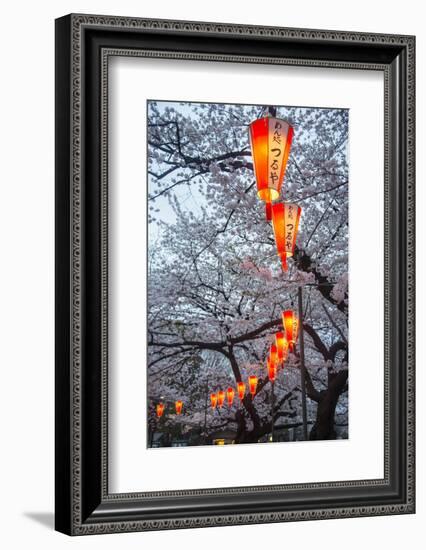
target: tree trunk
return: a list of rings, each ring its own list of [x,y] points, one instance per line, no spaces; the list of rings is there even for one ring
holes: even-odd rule
[[[334,419],[336,406],[340,395],[345,387],[348,376],[348,371],[345,369],[334,375],[332,380],[329,385],[328,389],[319,392],[319,396],[316,419],[315,423],[311,430],[309,438],[311,440],[331,440],[336,438],[336,433],[334,427]]]

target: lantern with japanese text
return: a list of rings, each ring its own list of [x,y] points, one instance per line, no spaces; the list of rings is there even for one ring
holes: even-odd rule
[[[277,252],[281,259],[283,271],[287,271],[287,258],[293,256],[295,247],[301,213],[301,207],[293,203],[284,203],[280,202],[272,205],[272,218],[274,234],[277,248]]]
[[[158,403],[156,406],[156,413],[158,418],[162,417],[164,410],[164,403]]]
[[[212,409],[215,409],[217,404],[217,395],[216,393],[212,393],[210,396],[211,405]]]
[[[233,401],[235,393],[233,388],[231,387],[229,387],[226,392],[227,400],[229,406],[232,406]]]
[[[177,416],[178,415],[180,415],[182,411],[183,403],[181,400],[177,400],[175,403],[175,408]]]
[[[288,343],[291,351],[294,351],[294,347],[298,336],[299,322],[298,318],[295,313],[291,310],[285,310],[282,314],[283,325]]]
[[[249,388],[250,394],[254,397],[256,393],[257,386],[258,380],[257,376],[251,375],[253,376],[249,376],[248,382],[249,380]]]
[[[217,394],[217,403],[220,408],[223,406],[225,398],[225,392],[222,390],[220,390]]]
[[[275,338],[278,355],[278,359],[280,363],[285,363],[283,362],[287,359],[289,344],[285,336],[284,332],[279,332],[275,334]]]
[[[265,202],[267,220],[271,220],[271,203],[279,198],[291,146],[294,131],[292,126],[284,120],[269,116],[265,116],[252,122],[249,126],[249,131],[250,141],[257,187],[258,198]]]
[[[241,381],[237,383],[237,386],[238,396],[240,400],[243,400],[245,395],[245,384]]]

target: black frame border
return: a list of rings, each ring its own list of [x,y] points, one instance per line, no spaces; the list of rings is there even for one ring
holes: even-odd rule
[[[415,37],[318,30],[296,29],[72,14],[56,20],[56,223],[56,378],[55,383],[56,529],[72,535],[363,516],[414,513],[414,321],[414,227]],[[145,494],[107,494],[107,427],[106,408],[108,387],[105,369],[107,362],[107,214],[107,154],[105,146],[108,114],[107,91],[108,57],[112,55],[122,55],[252,63],[271,63],[384,71],[385,77],[385,301],[389,304],[383,320],[389,336],[384,358],[389,366],[388,392],[385,398],[385,410],[390,428],[385,438],[385,478],[381,480],[165,492]]]

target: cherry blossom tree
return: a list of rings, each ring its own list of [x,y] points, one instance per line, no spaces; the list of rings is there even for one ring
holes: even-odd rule
[[[303,288],[305,354],[309,433],[310,439],[331,439],[347,436],[348,378],[348,111],[343,109],[277,107],[277,116],[290,121],[295,131],[282,193],[285,200],[297,203],[303,208],[295,255],[289,262],[288,272],[283,272],[277,255],[271,224],[265,220],[264,206],[257,196],[247,129],[250,122],[264,114],[266,106],[158,102],[148,103],[148,192],[149,236],[148,297],[148,395],[151,424],[155,425],[153,405],[161,399],[168,404],[161,422],[163,432],[196,433],[202,443],[220,429],[232,429],[237,443],[256,442],[270,433],[273,414],[275,431],[294,428],[297,439],[302,421],[301,404],[300,363],[297,347],[277,375],[273,410],[265,360],[275,333],[281,328],[281,311],[297,307],[297,288]],[[209,394],[247,379],[253,373],[260,379],[254,400],[247,393],[241,404],[236,396],[233,406],[215,410],[210,409]],[[183,399],[185,412],[179,416],[171,414],[175,399]]]

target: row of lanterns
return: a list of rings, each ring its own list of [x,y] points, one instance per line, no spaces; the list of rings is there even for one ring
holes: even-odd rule
[[[269,354],[266,362],[268,373],[268,377],[271,382],[275,382],[278,367],[283,366],[288,356],[288,352],[294,350],[298,334],[299,324],[298,318],[292,310],[287,310],[282,313],[282,319],[284,331],[275,333],[275,343],[270,345]],[[225,391],[219,390],[218,392],[210,394],[210,398],[211,408],[222,407],[225,401]],[[248,377],[249,393],[253,399],[256,394],[258,380],[258,376],[252,375]],[[246,385],[241,381],[237,383],[237,391],[239,399],[242,401],[245,397]],[[227,404],[232,407],[235,393],[234,388],[230,387],[226,391]]]
[[[165,410],[165,405],[162,401],[156,405],[156,414],[158,418],[162,417]],[[176,402],[175,400],[175,412],[178,416],[182,413],[183,403],[181,400],[177,400]]]
[[[275,381],[278,368],[283,365],[287,358],[289,351],[294,351],[294,347],[297,339],[299,327],[299,321],[293,310],[287,310],[282,313],[282,319],[284,331],[275,333],[275,343],[270,345],[269,354],[266,362],[268,373],[268,377],[271,382]],[[226,399],[229,407],[231,407],[234,401],[235,391],[231,386],[226,391],[220,390],[215,393],[210,394],[211,409],[222,408]],[[249,393],[253,399],[256,394],[258,381],[257,376],[251,374],[248,378]],[[237,394],[241,402],[244,398],[246,393],[246,384],[240,380],[237,384]],[[156,414],[158,418],[162,418],[165,408],[165,404],[162,402],[156,404]],[[182,413],[183,403],[180,399],[175,402],[175,412],[178,416]]]
[[[274,236],[278,255],[281,260],[282,269],[287,272],[287,258],[293,256],[295,248],[301,214],[301,207],[294,203],[278,202],[280,195],[291,147],[294,131],[292,126],[286,121],[270,116],[265,116],[252,122],[249,126],[249,135],[257,187],[257,195],[265,204],[267,221],[272,221]],[[282,313],[283,331],[275,334],[275,343],[270,346],[267,362],[268,377],[271,383],[275,382],[278,366],[283,366],[289,351],[294,351],[295,344],[298,334],[299,322],[297,317],[293,311],[287,310]],[[225,399],[225,393],[222,389],[210,395],[210,400],[212,409],[223,406]],[[249,391],[253,399],[256,394],[258,377],[253,375],[248,377]],[[245,384],[241,380],[237,385],[237,391],[240,401],[245,398]],[[228,405],[232,406],[235,393],[233,388],[229,387],[226,392]]]
[[[283,270],[287,272],[287,258],[293,256],[295,247],[301,213],[301,207],[294,203],[276,202],[280,197],[281,191],[294,133],[293,127],[286,121],[270,116],[266,116],[252,122],[249,126],[249,135],[257,187],[258,197],[265,203],[267,220],[272,222],[278,256],[280,257]]]
[[[295,248],[301,214],[301,207],[296,204],[279,200],[294,133],[292,126],[287,121],[271,116],[266,116],[254,121],[249,126],[249,135],[256,181],[258,197],[265,203],[267,221],[271,221],[278,255],[281,260],[282,271],[288,271],[287,259],[293,256]],[[279,366],[283,367],[289,351],[294,351],[299,329],[299,321],[293,310],[287,310],[282,313],[282,320],[284,331],[275,333],[275,343],[270,346],[266,362],[268,377],[273,389]],[[272,435],[274,421],[272,419]]]
[[[210,398],[211,408],[214,409],[217,407],[221,408],[223,406],[225,399],[225,391],[219,390],[218,392],[210,394]],[[253,398],[256,393],[258,379],[255,375],[249,376],[248,380],[249,392]],[[246,391],[246,384],[240,380],[237,384],[237,394],[241,402],[244,399]],[[231,387],[226,390],[226,396],[228,405],[232,406],[235,394],[235,390]]]
[[[273,231],[277,249],[277,253],[281,260],[282,269],[287,272],[287,258],[293,257],[301,214],[301,207],[293,203],[277,202],[280,196],[294,133],[293,127],[286,121],[268,115],[254,121],[249,126],[249,135],[257,187],[257,195],[265,204],[267,221],[272,221]],[[275,343],[270,346],[269,354],[267,360],[268,378],[273,383],[276,377],[278,367],[283,365],[290,351],[294,351],[295,343],[297,339],[299,325],[298,318],[292,310],[282,312],[282,317],[284,332],[275,333]],[[212,409],[221,408],[225,401],[225,391],[220,390],[210,395],[210,401]],[[249,392],[253,399],[257,391],[258,377],[253,375],[248,378]],[[237,396],[241,401],[245,398],[246,384],[241,381],[237,383]],[[227,405],[232,406],[235,394],[234,388],[230,387],[226,390]],[[158,418],[162,417],[165,409],[164,403],[157,403],[156,412]],[[179,399],[175,404],[175,411],[177,415],[181,415],[183,404]]]
[[[252,122],[249,126],[249,135],[257,187],[257,195],[265,204],[267,221],[272,221],[274,236],[278,255],[281,260],[282,270],[287,271],[287,258],[293,256],[295,248],[301,214],[301,207],[294,203],[278,202],[280,195],[291,147],[294,131],[293,127],[286,121],[268,115]],[[297,339],[299,324],[298,318],[292,310],[286,310],[282,314],[284,332],[275,333],[275,343],[270,346],[267,362],[268,378],[273,383],[276,377],[278,366],[283,366],[289,351],[294,351],[295,343]],[[212,409],[223,406],[225,399],[225,393],[222,389],[210,395]],[[253,399],[256,393],[258,379],[255,375],[248,377],[249,391]],[[242,402],[245,396],[245,384],[241,381],[237,383],[238,396]],[[229,387],[226,392],[228,405],[232,406],[235,393],[233,388]]]
[[[277,332],[275,335],[275,344],[270,345],[269,354],[266,363],[268,371],[268,377],[271,382],[275,381],[277,370],[279,366],[283,366],[288,356],[288,351],[294,351],[298,334],[299,322],[297,317],[292,310],[287,310],[282,313],[282,319],[284,330],[286,332]]]

